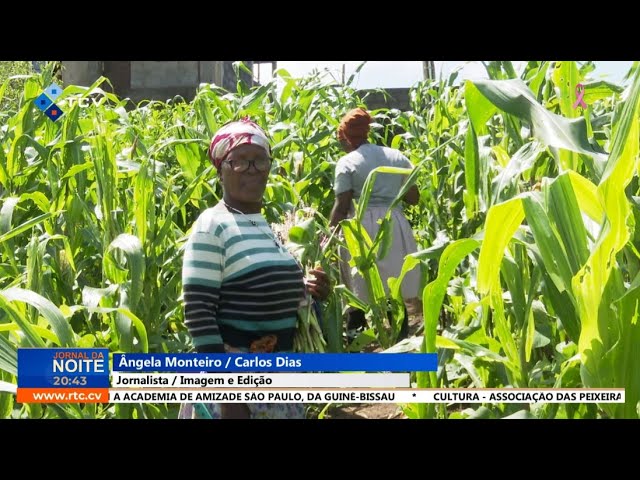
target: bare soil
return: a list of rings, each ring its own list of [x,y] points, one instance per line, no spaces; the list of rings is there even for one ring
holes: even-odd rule
[[[399,406],[395,404],[385,403],[363,404],[349,404],[331,406],[325,414],[325,418],[330,419],[406,419],[407,417]],[[417,313],[415,308],[408,306],[409,314],[409,336],[413,336],[420,330],[423,324],[423,318],[421,313]],[[371,352],[379,351],[380,347],[375,347],[366,350]]]

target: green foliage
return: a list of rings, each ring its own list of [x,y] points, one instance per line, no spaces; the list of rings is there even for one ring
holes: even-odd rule
[[[12,110],[18,103],[24,87],[25,81],[25,77],[34,73],[32,63],[28,61],[0,61],[0,112],[4,112],[8,110]],[[1,122],[3,117],[0,117]]]
[[[335,162],[343,155],[335,134],[339,119],[349,109],[367,103],[351,85],[323,81],[318,74],[298,79],[279,69],[273,82],[252,89],[240,81],[237,93],[202,84],[192,100],[146,101],[134,106],[102,88],[107,79],[101,78],[88,88],[65,84],[60,103],[66,115],[52,123],[32,102],[54,75],[53,63],[34,76],[27,62],[0,62],[0,383],[0,416],[44,418],[175,418],[177,405],[18,405],[14,401],[17,347],[84,346],[109,348],[113,352],[187,352],[192,348],[183,320],[181,289],[182,249],[196,215],[218,201],[222,191],[206,152],[212,134],[222,123],[249,115],[268,130],[273,145],[274,167],[265,194],[265,215],[272,225],[294,217],[289,239],[299,245],[306,267],[320,263],[337,285],[319,321],[329,351],[343,351],[342,313],[347,304],[368,310],[374,324],[354,344],[357,350],[373,342],[386,347],[439,353],[439,371],[415,378],[418,387],[626,387],[626,405],[544,405],[522,410],[522,405],[406,406],[408,416],[447,418],[586,418],[605,417],[636,418],[640,398],[638,308],[640,257],[638,156],[640,83],[637,72],[629,89],[588,79],[589,64],[531,61],[519,75],[509,62],[487,62],[488,80],[459,84],[452,78],[419,82],[411,91],[412,111],[373,110],[372,141],[401,149],[416,167],[396,199],[397,205],[411,184],[417,184],[421,196],[417,206],[405,208],[421,251],[405,259],[401,277],[416,267],[422,272],[424,311],[423,335],[394,346],[399,325],[386,325],[386,309],[401,310],[400,279],[391,279],[387,295],[373,260],[386,254],[392,239],[386,218],[376,238],[368,238],[357,219],[343,221],[343,239],[328,230]],[[366,275],[373,303],[364,306],[341,284],[335,262],[338,247],[349,248],[354,266]],[[571,90],[577,82],[585,85],[586,112],[572,111]],[[362,215],[376,171],[356,211]],[[330,239],[323,249],[317,247],[322,235]],[[380,169],[379,173],[409,173]]]

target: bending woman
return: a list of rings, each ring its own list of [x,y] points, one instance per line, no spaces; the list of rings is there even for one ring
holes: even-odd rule
[[[372,170],[380,166],[387,166],[405,168],[413,168],[411,161],[398,150],[369,143],[368,136],[372,119],[368,112],[361,108],[356,108],[347,113],[341,120],[338,130],[338,139],[347,154],[338,160],[335,171],[335,203],[332,210],[330,223],[332,227],[339,224],[341,220],[352,217],[354,213],[353,200],[359,201],[365,181]],[[417,248],[412,229],[401,207],[396,207],[391,214],[393,241],[392,246],[386,257],[376,262],[386,293],[388,294],[387,278],[398,277],[406,255],[416,252]],[[362,223],[371,239],[375,238],[379,228],[378,221],[383,218],[406,178],[396,174],[378,174],[373,189]],[[370,303],[365,281],[359,273],[352,275],[348,265],[348,252],[346,252],[342,264],[342,275],[346,285],[365,303]],[[419,304],[418,297],[420,281],[419,271],[414,269],[405,276],[401,289],[405,302],[409,301]],[[354,336],[366,325],[364,312],[353,308],[349,313],[347,327],[350,338]],[[417,187],[413,185],[402,200],[410,205],[418,204],[419,194]],[[408,314],[405,306],[405,316],[399,338],[405,338],[408,334]]]

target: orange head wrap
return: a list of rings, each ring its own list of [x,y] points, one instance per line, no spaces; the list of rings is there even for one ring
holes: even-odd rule
[[[341,140],[346,140],[353,148],[357,148],[366,141],[370,129],[370,125],[372,118],[368,112],[361,108],[356,108],[347,113],[341,120],[338,130],[338,138]]]

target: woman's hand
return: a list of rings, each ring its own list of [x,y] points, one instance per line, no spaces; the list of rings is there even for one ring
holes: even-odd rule
[[[331,292],[331,284],[328,276],[321,267],[319,267],[308,271],[316,278],[312,279],[307,279],[306,284],[309,293],[317,300],[322,301],[326,300]]]
[[[330,237],[326,236],[327,235],[322,234],[320,238],[320,250],[323,251],[324,251],[329,241]]]

